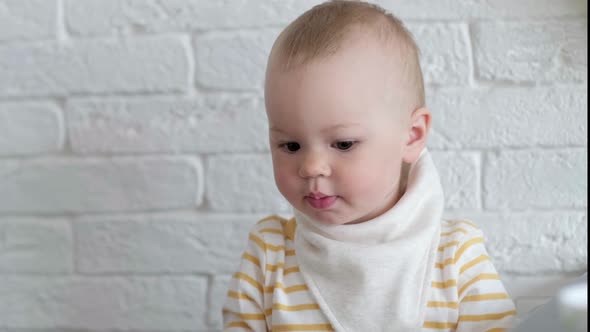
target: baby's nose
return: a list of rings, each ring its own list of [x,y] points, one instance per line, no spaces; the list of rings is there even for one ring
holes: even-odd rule
[[[319,153],[311,153],[304,157],[302,164],[299,169],[299,176],[306,178],[310,178],[322,176],[330,176],[331,170],[328,160],[323,156]]]

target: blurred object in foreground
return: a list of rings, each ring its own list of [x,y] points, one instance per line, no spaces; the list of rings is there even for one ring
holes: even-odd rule
[[[588,329],[587,318],[588,290],[587,281],[577,283],[564,287],[559,293],[557,297],[558,306],[561,325],[565,328],[566,331],[579,332],[587,331]]]
[[[512,332],[578,332],[587,331],[587,272],[585,274],[560,290],[557,295],[546,304],[537,309],[524,318],[521,322]]]

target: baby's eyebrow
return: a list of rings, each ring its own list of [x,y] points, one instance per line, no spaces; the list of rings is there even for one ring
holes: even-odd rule
[[[339,124],[333,125],[329,127],[322,129],[322,132],[326,132],[335,130],[340,129],[351,127],[360,126],[360,124],[358,123],[347,123],[345,124]]]
[[[280,133],[287,134],[284,131],[278,128],[274,127],[270,127],[270,131],[278,132]]]
[[[347,123],[345,124],[338,124],[330,126],[321,130],[321,132],[326,132],[333,131],[339,129],[352,127],[361,126],[359,123]],[[271,125],[270,130],[270,131],[284,134],[288,134],[286,132],[276,127],[272,126]]]

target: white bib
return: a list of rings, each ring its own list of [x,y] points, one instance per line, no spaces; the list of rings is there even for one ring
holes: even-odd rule
[[[437,248],[439,243],[444,197],[437,171],[428,152],[424,150],[409,172],[406,191],[394,207],[376,218],[359,224],[345,225],[328,225],[312,220],[299,211],[294,211],[297,224],[294,243],[301,272],[311,292],[337,332],[420,331],[423,324],[427,297],[429,293]]]

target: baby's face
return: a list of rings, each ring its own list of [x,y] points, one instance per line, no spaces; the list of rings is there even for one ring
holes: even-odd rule
[[[401,97],[404,93],[395,89],[396,69],[376,41],[361,39],[350,43],[331,57],[314,61],[287,72],[282,72],[269,67],[265,95],[275,181],[280,192],[295,208],[312,218],[327,224],[359,223],[378,216],[393,206],[397,200],[401,166],[404,159],[404,146],[408,139],[409,113]]]

